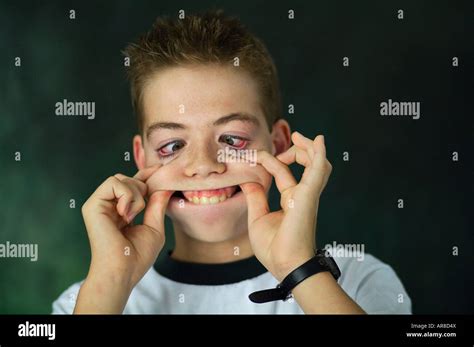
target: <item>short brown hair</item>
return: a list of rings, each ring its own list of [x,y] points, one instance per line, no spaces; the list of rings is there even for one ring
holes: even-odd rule
[[[211,10],[199,15],[186,15],[184,19],[173,19],[166,17],[158,17],[151,29],[143,35],[134,43],[129,44],[123,52],[130,60],[130,66],[126,69],[130,81],[132,104],[138,120],[139,132],[143,132],[142,95],[144,83],[157,71],[163,68],[189,64],[204,63],[234,64],[236,56],[239,62],[239,67],[248,72],[257,81],[260,91],[262,109],[270,129],[274,122],[282,117],[281,100],[277,72],[275,65],[269,53],[263,43],[256,37],[236,18],[225,16],[222,10]]]

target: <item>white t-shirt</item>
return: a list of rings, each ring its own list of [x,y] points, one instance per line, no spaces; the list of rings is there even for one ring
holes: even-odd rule
[[[248,295],[255,291],[272,288],[278,284],[277,280],[261,265],[255,257],[225,264],[195,264],[176,261],[167,256],[148,271],[132,292],[124,310],[124,314],[278,314],[302,314],[303,312],[294,299],[257,304],[250,301]],[[411,314],[411,301],[398,277],[392,268],[371,255],[366,254],[362,260],[356,258],[334,257],[342,273],[338,282],[345,292],[369,314]],[[53,314],[72,314],[82,281],[69,287],[53,304]]]

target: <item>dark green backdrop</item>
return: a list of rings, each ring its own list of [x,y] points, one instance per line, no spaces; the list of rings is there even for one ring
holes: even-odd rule
[[[295,104],[295,114],[288,116],[291,126],[308,136],[325,133],[329,157],[335,169],[322,199],[318,223],[318,243],[364,243],[366,251],[391,264],[399,275],[412,299],[414,313],[472,313],[474,308],[473,292],[472,157],[473,122],[472,117],[473,10],[456,2],[378,2],[362,4],[358,2],[272,2],[256,0],[243,3],[239,1],[204,1],[198,6],[195,1],[111,1],[86,4],[82,1],[0,1],[0,173],[0,242],[39,243],[39,261],[31,262],[27,259],[0,259],[0,313],[49,313],[52,301],[68,286],[86,276],[89,262],[89,247],[80,212],[81,205],[104,178],[117,172],[134,174],[134,161],[124,162],[124,152],[131,150],[131,138],[135,130],[121,52],[125,45],[150,26],[156,16],[166,14],[176,16],[180,8],[188,11],[204,9],[214,5],[236,15],[266,42],[279,68],[285,110],[289,104]],[[383,118],[379,113],[379,103],[390,98],[398,101],[421,101],[421,119]],[[64,99],[96,102],[96,119],[54,116],[55,103]],[[287,19],[288,9],[295,9],[295,20]],[[342,67],[343,56],[350,57],[350,67]],[[69,20],[69,9],[76,10],[76,20]],[[404,9],[404,20],[397,19],[397,9]],[[452,56],[459,57],[459,67],[452,67]],[[452,151],[459,151],[459,161],[452,162]],[[350,162],[343,161],[343,151],[349,151]],[[168,247],[172,247],[172,233],[168,227]],[[16,151],[21,151],[21,162],[13,160]],[[398,198],[404,199],[404,209],[397,208]],[[15,57],[21,57],[21,67],[14,67]],[[70,199],[76,199],[76,209],[69,208]],[[459,247],[459,256],[452,256],[453,246]]]

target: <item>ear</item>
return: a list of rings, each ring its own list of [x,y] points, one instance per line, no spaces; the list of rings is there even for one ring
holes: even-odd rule
[[[135,135],[133,139],[133,147],[134,159],[138,170],[140,170],[146,167],[145,156],[145,151],[144,149],[141,135]]]
[[[272,154],[275,156],[286,151],[286,150],[290,148],[291,144],[291,132],[290,127],[287,121],[283,119],[279,119],[278,121],[274,123],[272,130],[271,136],[272,140]]]

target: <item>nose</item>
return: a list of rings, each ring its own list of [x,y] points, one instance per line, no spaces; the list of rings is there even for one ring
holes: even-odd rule
[[[226,168],[225,163],[220,162],[217,160],[218,156],[217,150],[219,150],[213,146],[208,144],[203,144],[189,153],[188,160],[184,172],[186,176],[191,177],[200,177],[205,178],[213,174],[221,174],[225,172]]]

